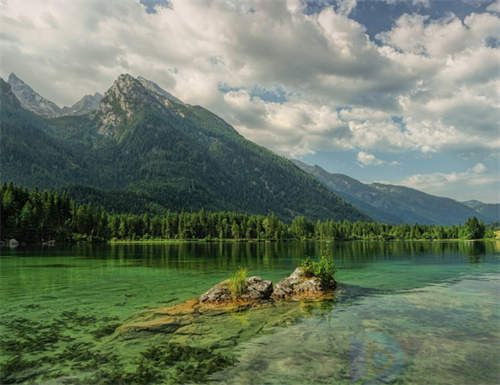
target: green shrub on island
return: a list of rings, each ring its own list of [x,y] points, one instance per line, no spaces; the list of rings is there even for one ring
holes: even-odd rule
[[[325,256],[321,256],[318,261],[314,261],[309,258],[304,259],[300,265],[300,267],[306,276],[310,277],[314,276],[320,278],[323,288],[329,288],[335,286],[335,279],[336,267],[334,262],[332,258]]]
[[[247,269],[243,268],[241,268],[233,274],[229,280],[229,287],[231,294],[233,298],[236,298],[242,295],[246,287],[247,273]]]
[[[310,277],[314,276],[314,263],[311,258],[308,257],[302,261],[299,267],[301,268],[304,275],[308,277]]]

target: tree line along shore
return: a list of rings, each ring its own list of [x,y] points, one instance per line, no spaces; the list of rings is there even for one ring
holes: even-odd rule
[[[495,238],[495,225],[486,225],[475,217],[469,218],[464,224],[449,226],[413,224],[386,224],[374,222],[359,222],[324,220],[311,221],[302,216],[297,216],[290,222],[283,221],[273,213],[265,215],[252,215],[235,212],[212,212],[203,210],[195,212],[166,212],[162,214],[144,214],[112,213],[95,206],[77,203],[64,192],[30,190],[10,184],[0,185],[0,239],[4,244],[13,241],[23,244],[48,244],[72,242],[140,241],[191,240],[276,240],[299,239],[336,240],[439,240]]]

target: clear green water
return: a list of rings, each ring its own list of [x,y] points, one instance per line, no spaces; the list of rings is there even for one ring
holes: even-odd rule
[[[0,262],[0,345],[1,383],[52,384],[186,383],[265,384],[500,384],[500,244],[492,242],[402,243],[350,242],[344,243],[289,242],[285,243],[189,243],[162,245],[124,245],[60,249],[1,251]],[[291,303],[231,314],[208,314],[174,331],[168,330],[119,334],[114,329],[155,308],[178,303],[196,296],[243,265],[252,273],[276,281],[288,275],[302,258],[325,253],[335,255],[341,287],[335,300],[321,303]],[[171,345],[198,348],[176,355],[169,350]]]

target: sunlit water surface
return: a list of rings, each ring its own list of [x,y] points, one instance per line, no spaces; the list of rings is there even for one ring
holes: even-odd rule
[[[373,242],[317,243],[309,242],[255,243],[185,243],[161,245],[124,245],[59,249],[1,251],[0,264],[1,339],[0,344],[1,383],[54,384],[174,383],[277,384],[500,384],[500,244],[493,242],[421,242],[381,243]],[[341,284],[335,299],[321,303],[292,303],[229,314],[215,314],[201,318],[173,333],[168,330],[120,334],[116,329],[151,309],[172,305],[197,296],[241,266],[247,267],[250,273],[276,282],[290,273],[303,257],[333,254],[338,268],[337,277]],[[199,349],[172,353],[169,343]]]

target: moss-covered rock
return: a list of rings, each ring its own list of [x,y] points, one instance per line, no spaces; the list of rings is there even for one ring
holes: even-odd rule
[[[275,285],[272,295],[272,299],[276,301],[282,300],[297,299],[321,297],[332,293],[333,289],[337,286],[335,280],[331,279],[325,285],[325,281],[318,276],[306,271],[301,267],[297,267],[292,274]]]
[[[252,276],[246,280],[243,290],[238,295],[234,295],[231,289],[229,280],[224,281],[216,285],[200,296],[198,301],[202,304],[221,304],[236,301],[256,301],[256,302],[269,300],[273,291],[273,286],[271,281],[265,280],[257,276]]]

